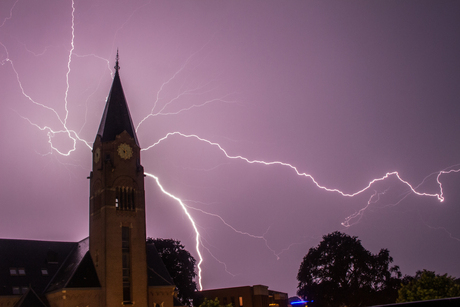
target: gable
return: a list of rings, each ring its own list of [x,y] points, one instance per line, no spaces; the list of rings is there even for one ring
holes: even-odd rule
[[[33,290],[34,289],[29,289],[26,294],[24,294],[21,298],[14,306],[15,307],[47,307],[47,306],[38,296]]]
[[[85,288],[100,287],[99,281],[89,250],[89,237],[77,243],[75,247],[69,254],[67,258],[63,263],[45,291],[49,292],[65,288]]]

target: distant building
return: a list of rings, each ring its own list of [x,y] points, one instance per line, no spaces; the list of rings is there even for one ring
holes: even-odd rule
[[[220,305],[226,306],[224,305],[230,304],[234,307],[288,307],[288,294],[281,292],[269,290],[267,286],[261,285],[256,285],[252,286],[247,286],[215,289],[199,291],[199,294],[202,299],[206,298],[213,300],[218,297]]]
[[[140,148],[119,77],[118,54],[114,78],[93,147],[92,171],[90,175],[90,221],[89,237],[79,242],[58,242],[26,240],[0,239],[0,307],[24,307],[28,306],[59,307],[115,306],[132,305],[143,307],[173,307],[177,301],[174,296],[175,286],[153,244],[146,246],[144,171],[140,161]]]

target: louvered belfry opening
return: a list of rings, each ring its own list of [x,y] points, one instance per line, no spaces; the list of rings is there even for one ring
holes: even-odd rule
[[[115,205],[117,209],[117,210],[130,211],[134,211],[135,209],[135,189],[128,187],[117,187],[116,190],[116,196]]]

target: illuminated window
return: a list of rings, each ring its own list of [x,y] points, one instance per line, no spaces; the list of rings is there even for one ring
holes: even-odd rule
[[[243,297],[240,296],[239,299],[239,306],[242,307],[243,305]]]
[[[24,268],[18,268],[18,274],[21,275],[26,275],[25,270]]]
[[[21,287],[21,293],[24,294],[28,291],[28,287]]]
[[[10,275],[13,276],[18,275],[17,270],[16,268],[10,268],[9,271],[10,271]]]
[[[41,271],[42,275],[48,275],[48,272],[46,268],[42,268]]]
[[[13,287],[12,290],[13,290],[13,294],[20,294],[20,287]]]

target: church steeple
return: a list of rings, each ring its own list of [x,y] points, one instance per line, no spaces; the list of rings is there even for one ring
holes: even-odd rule
[[[117,73],[119,69],[120,69],[119,64],[119,53],[117,48],[116,61],[116,63],[114,67],[116,71]]]
[[[139,145],[128,107],[121,83],[119,72],[118,50],[117,52],[115,70],[115,74],[110,92],[106,104],[97,135],[101,137],[101,142],[106,142],[115,140],[116,136],[125,131],[135,140],[136,145]]]
[[[119,74],[118,53],[115,68],[115,74],[97,135],[93,147],[93,167],[90,178],[90,251],[103,292],[102,306],[114,306],[135,304],[139,307],[148,307],[148,286],[146,252],[145,201],[143,168],[140,162],[140,149],[120,80]]]

